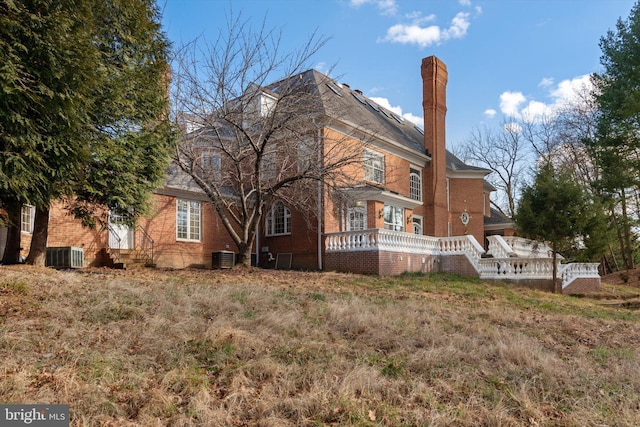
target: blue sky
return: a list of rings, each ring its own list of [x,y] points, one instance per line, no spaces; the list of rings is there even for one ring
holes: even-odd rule
[[[163,11],[163,26],[170,40],[176,45],[200,36],[214,42],[220,30],[226,28],[226,17],[231,9],[258,27],[265,19],[267,28],[281,30],[283,37],[281,48],[286,52],[299,48],[314,30],[330,39],[309,66],[324,72],[333,67],[330,75],[384,104],[411,120],[422,122],[420,63],[423,58],[434,54],[446,63],[449,75],[447,91],[447,144],[451,149],[468,138],[474,128],[499,126],[503,119],[552,109],[591,73],[600,71],[600,38],[614,28],[618,18],[627,19],[635,0],[297,0],[157,0]]]

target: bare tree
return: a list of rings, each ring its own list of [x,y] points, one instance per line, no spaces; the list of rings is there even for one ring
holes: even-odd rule
[[[511,217],[515,211],[516,200],[524,181],[528,148],[527,144],[522,138],[519,125],[513,122],[503,122],[498,131],[487,128],[482,129],[476,128],[461,148],[463,157],[467,161],[472,162],[478,166],[484,167],[494,172],[486,178],[498,191],[497,200],[491,200],[492,205],[502,213]]]
[[[317,205],[321,192],[353,185],[352,162],[362,163],[362,142],[366,137],[329,131],[326,126],[331,119],[321,98],[320,87],[328,91],[324,81],[327,77],[314,71],[304,71],[311,57],[327,42],[313,34],[300,49],[292,53],[280,53],[281,33],[266,30],[264,23],[256,32],[239,15],[228,19],[227,27],[213,44],[197,40],[183,47],[175,57],[172,79],[172,100],[183,134],[173,159],[181,170],[188,174],[207,196],[238,249],[238,263],[248,265],[257,229],[267,209],[277,200],[287,200],[298,208]]]

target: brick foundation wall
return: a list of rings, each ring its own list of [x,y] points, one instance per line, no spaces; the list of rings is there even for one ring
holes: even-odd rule
[[[325,255],[324,264],[324,270],[329,271],[337,271],[348,272],[358,274],[373,274],[382,276],[393,275],[397,275],[407,272],[432,272],[437,264],[437,260],[434,256],[418,254],[411,254],[387,251],[373,251],[351,252],[330,252]]]
[[[439,257],[439,268],[435,271],[452,274],[457,274],[470,277],[480,277],[473,265],[469,261],[465,255],[449,255]]]
[[[597,291],[601,289],[601,280],[598,276],[598,278],[583,278],[575,279],[573,282],[563,289],[563,294],[568,295],[582,294],[590,292]]]

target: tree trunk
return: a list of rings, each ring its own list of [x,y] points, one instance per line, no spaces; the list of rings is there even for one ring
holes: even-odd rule
[[[6,203],[5,206],[8,216],[8,225],[6,246],[2,262],[4,264],[16,264],[20,262],[21,240],[21,204],[17,203]]]
[[[622,206],[623,226],[624,240],[626,257],[626,264],[625,266],[628,271],[634,268],[633,251],[631,240],[631,233],[630,229],[631,227],[627,211],[626,195],[623,189],[621,193],[622,195],[621,200]]]
[[[26,260],[27,264],[39,266],[45,266],[46,254],[46,247],[48,235],[49,207],[45,208],[36,208],[34,223],[34,227],[29,254]]]
[[[252,245],[244,243],[238,246],[239,251],[237,260],[236,261],[236,265],[246,267],[251,267],[251,257]]]
[[[554,293],[562,293],[562,282],[558,282],[557,273],[557,252],[554,244],[554,246],[552,249],[552,264],[553,262],[552,271],[552,276]]]

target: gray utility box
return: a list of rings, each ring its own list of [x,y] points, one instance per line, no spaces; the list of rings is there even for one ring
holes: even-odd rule
[[[212,253],[212,269],[225,269],[232,268],[235,264],[235,253],[230,251],[219,251]]]
[[[45,265],[49,267],[60,268],[84,268],[84,255],[83,248],[71,247],[50,247],[46,249],[46,258]]]

